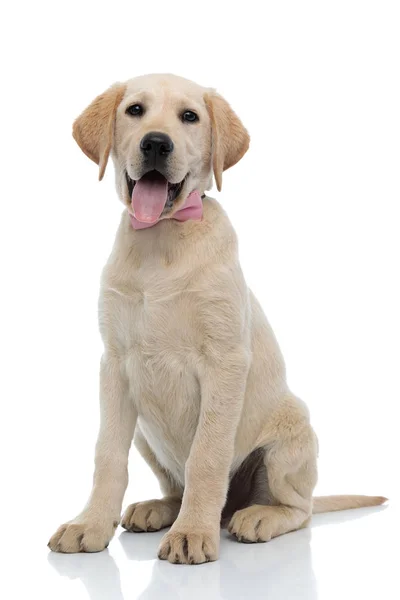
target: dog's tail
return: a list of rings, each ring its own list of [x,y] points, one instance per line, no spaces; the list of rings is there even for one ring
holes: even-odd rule
[[[313,514],[350,509],[357,508],[381,505],[387,501],[387,498],[379,496],[349,495],[335,495],[333,496],[322,496],[313,498]]]

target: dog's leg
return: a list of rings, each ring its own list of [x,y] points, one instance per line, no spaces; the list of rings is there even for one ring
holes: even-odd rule
[[[100,375],[100,400],[101,416],[100,429],[96,447],[95,460],[95,469],[92,492],[88,502],[81,514],[71,521],[61,526],[48,542],[51,550],[65,553],[101,551],[107,546],[119,522],[123,497],[128,483],[128,456],[137,417],[135,408],[128,395],[127,383],[123,377],[118,360],[113,358],[102,359]]]
[[[226,498],[230,468],[233,456],[235,436],[242,408],[248,369],[248,357],[243,350],[221,353],[213,366],[208,363],[199,374],[201,393],[201,410],[198,426],[188,459],[185,466],[185,488],[180,513],[172,528],[162,539],[159,550],[159,558],[168,560],[173,563],[196,564],[216,560],[218,556],[221,512]]]
[[[142,433],[139,426],[136,427],[134,443],[136,447],[139,451],[158,479],[162,491],[165,496],[161,499],[157,499],[135,503],[130,505],[125,511],[121,521],[121,526],[131,532],[157,531],[173,524],[179,513],[183,492],[183,487],[175,481],[172,475],[160,465]]]
[[[317,455],[317,443],[315,435],[305,416],[301,417],[297,423],[295,414],[290,414],[285,418],[276,423],[275,440],[267,445],[264,459],[266,468],[270,498],[265,502],[273,505],[254,504],[235,513],[230,522],[228,529],[240,542],[264,542],[282,534],[298,529],[308,524],[312,511],[312,493],[317,481],[316,459]]]

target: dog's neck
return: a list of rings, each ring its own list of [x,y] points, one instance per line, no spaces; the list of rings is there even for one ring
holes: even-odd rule
[[[218,202],[206,194],[203,203],[203,218],[199,221],[189,220],[183,223],[173,219],[162,219],[157,226],[138,231],[133,229],[128,210],[124,211],[116,237],[118,252],[118,259],[126,268],[126,278],[130,281],[132,277],[132,271],[140,268],[151,279],[154,275],[154,267],[172,266],[183,274],[193,270],[215,257],[216,247],[221,255],[231,251],[232,243],[236,244],[236,236],[228,217]],[[189,255],[191,260],[186,260]]]

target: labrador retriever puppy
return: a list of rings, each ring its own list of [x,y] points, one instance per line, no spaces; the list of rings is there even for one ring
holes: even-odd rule
[[[228,217],[217,201],[204,194],[212,187],[213,175],[220,191],[223,172],[237,163],[249,148],[249,135],[229,104],[213,90],[173,75],[148,75],[114,85],[94,100],[74,123],[73,136],[84,153],[99,166],[99,179],[103,177],[110,154],[114,162],[117,192],[125,208],[110,257],[102,276],[98,319],[104,346],[100,370],[101,425],[96,448],[94,481],[91,496],[81,514],[59,528],[48,543],[51,550],[68,553],[101,551],[107,546],[120,521],[121,506],[128,481],[128,455],[133,437],[136,447],[157,476],[164,497],[128,506],[120,524],[131,532],[153,531],[172,526],[162,539],[158,556],[173,563],[197,564],[218,559],[221,521],[241,542],[263,542],[306,525],[313,513],[382,504],[386,498],[358,496],[311,497],[317,481],[317,442],[305,404],[288,389],[281,350],[259,304],[247,286],[238,259],[237,238]]]

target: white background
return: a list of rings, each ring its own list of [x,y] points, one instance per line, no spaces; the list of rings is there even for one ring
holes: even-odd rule
[[[14,2],[2,8],[0,37],[2,62],[1,123],[1,353],[2,566],[12,586],[4,597],[79,598],[185,598],[332,598],[394,596],[395,518],[399,492],[399,294],[400,10],[399,2],[362,0],[255,2],[82,2]],[[229,100],[251,133],[251,150],[237,166],[225,174],[222,193],[214,192],[229,214],[239,236],[242,265],[250,285],[262,303],[286,357],[290,387],[308,403],[320,443],[320,478],[316,493],[377,493],[391,497],[388,510],[315,519],[320,526],[258,547],[223,544],[221,562],[196,568],[175,567],[154,561],[159,534],[119,538],[102,555],[47,558],[46,541],[58,525],[78,513],[89,494],[98,421],[98,363],[102,351],[96,316],[99,276],[112,244],[122,208],[115,195],[111,163],[103,183],[97,183],[97,168],[80,151],[71,137],[71,122],[90,101],[113,82],[148,72],[174,72],[215,88]],[[125,503],[160,495],[156,481],[134,450],[130,466],[131,480]]]

